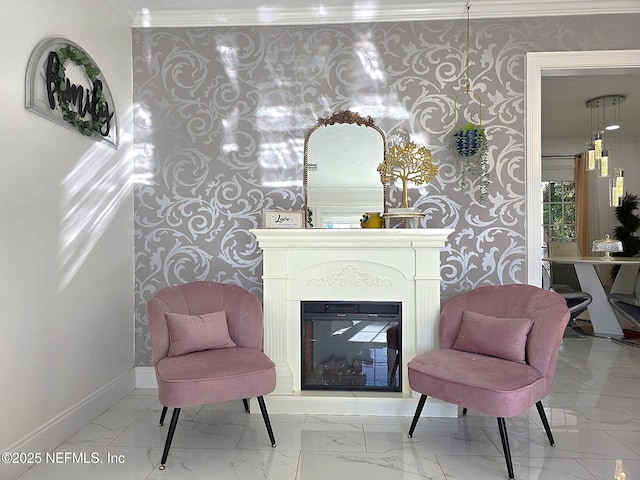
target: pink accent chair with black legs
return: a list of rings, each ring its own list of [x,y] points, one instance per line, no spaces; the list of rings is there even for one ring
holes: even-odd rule
[[[411,438],[428,396],[461,406],[465,415],[468,408],[497,418],[509,479],[514,479],[505,418],[521,415],[535,404],[551,445],[555,443],[541,401],[550,393],[561,342],[570,314],[565,299],[555,292],[528,285],[514,284],[499,286],[484,286],[451,298],[445,303],[440,316],[439,349],[415,356],[408,364],[408,378],[411,388],[421,394],[409,432]]]
[[[245,411],[249,412],[249,399],[256,396],[272,447],[276,444],[263,396],[272,392],[276,385],[275,365],[262,351],[263,325],[262,305],[257,297],[238,286],[211,282],[193,282],[178,286],[163,288],[147,303],[149,327],[151,336],[153,361],[158,385],[158,398],[163,407],[160,422],[162,426],[168,407],[173,407],[173,412],[159,469],[164,469],[181,409],[187,407],[243,399]]]

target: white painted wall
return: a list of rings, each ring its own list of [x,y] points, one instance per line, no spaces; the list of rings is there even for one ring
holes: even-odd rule
[[[0,386],[0,451],[50,448],[69,436],[84,417],[90,420],[133,387],[133,219],[131,121],[132,80],[130,19],[115,11],[108,1],[58,0],[1,0],[0,9],[2,76],[0,83],[0,130],[2,149],[0,170],[1,285]],[[25,109],[25,72],[30,53],[40,40],[54,36],[66,37],[84,48],[102,70],[113,93],[120,124],[121,146],[116,151],[51,122]],[[5,465],[0,465],[0,478],[10,478],[15,472]]]

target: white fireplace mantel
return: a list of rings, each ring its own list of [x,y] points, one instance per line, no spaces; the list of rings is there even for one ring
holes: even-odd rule
[[[277,377],[276,391],[269,397],[269,409],[275,413],[411,415],[417,406],[406,376],[406,363],[417,354],[437,347],[437,326],[440,310],[440,253],[452,229],[252,229],[263,255],[264,351],[276,363]],[[402,301],[402,391],[398,393],[301,391],[301,348],[300,301]],[[453,416],[458,411],[451,405],[436,401],[427,403],[423,414],[433,416]]]

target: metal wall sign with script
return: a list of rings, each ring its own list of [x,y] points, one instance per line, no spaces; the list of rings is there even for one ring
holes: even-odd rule
[[[39,43],[31,54],[27,68],[25,105],[27,109],[44,117],[98,141],[103,142],[117,149],[118,145],[118,125],[113,98],[104,76],[91,57],[75,43],[63,38],[48,38]],[[74,71],[81,74],[71,79],[67,71],[75,65]]]

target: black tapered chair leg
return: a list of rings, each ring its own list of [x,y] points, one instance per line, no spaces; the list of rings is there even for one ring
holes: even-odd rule
[[[160,470],[164,470],[166,461],[169,451],[175,430],[178,420],[181,408],[174,408],[164,448],[159,468]]]
[[[427,394],[422,394],[419,400],[408,434],[408,438],[412,438],[414,431],[422,411],[425,403],[427,399]]]
[[[250,413],[250,410],[249,399],[245,399],[247,398],[243,399],[243,402],[246,413]]]
[[[509,477],[510,480],[514,480],[514,475],[510,450],[505,420],[501,417],[497,417],[498,424],[502,443],[503,449]]]
[[[168,408],[169,407],[163,406],[162,412],[161,415],[159,422],[159,426],[162,426],[164,422]]]
[[[263,396],[258,396],[257,398],[259,405],[267,430],[272,446],[272,447],[276,447],[276,443],[266,407]]]
[[[539,414],[551,446],[555,446],[555,442],[545,413],[544,408],[541,401],[538,401],[536,404],[537,409]]]

